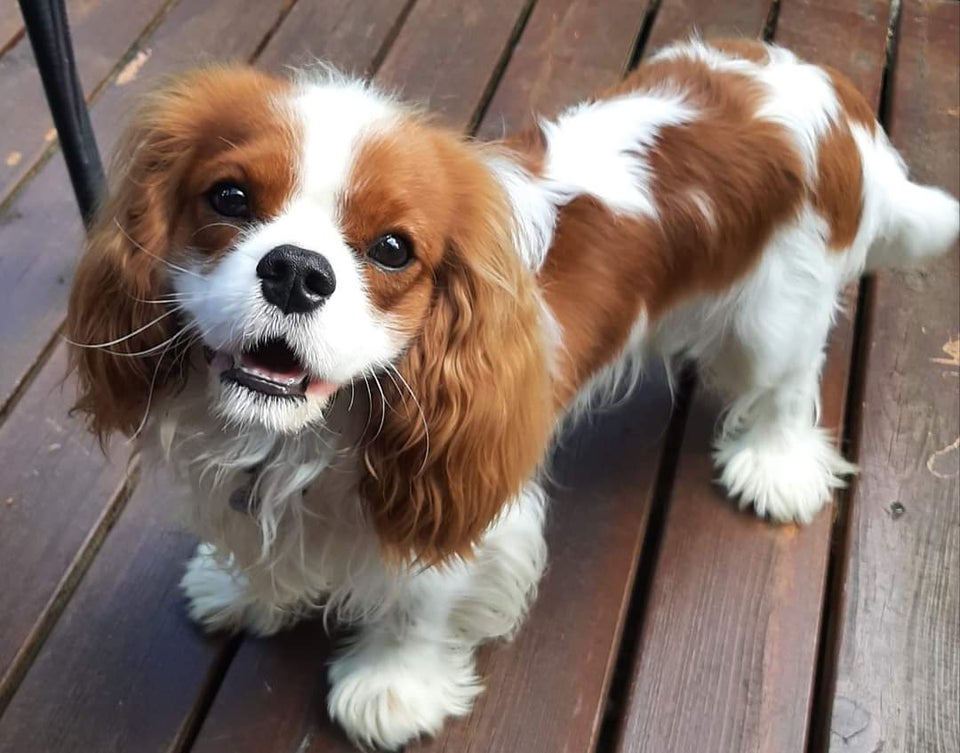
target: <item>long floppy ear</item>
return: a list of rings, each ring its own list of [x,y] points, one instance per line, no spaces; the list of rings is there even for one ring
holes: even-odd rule
[[[388,553],[402,560],[432,564],[452,556],[469,556],[481,534],[536,470],[548,446],[554,418],[542,314],[532,274],[523,268],[512,242],[505,201],[493,185],[460,177],[471,188],[469,204],[458,213],[458,225],[437,279],[434,303],[422,330],[397,367],[402,380],[386,375],[379,380],[386,394],[387,405],[370,430],[376,434],[364,453],[367,470],[361,489],[380,538]]]
[[[151,399],[173,377],[175,362],[182,369],[184,359],[175,358],[176,314],[158,300],[166,293],[167,265],[174,208],[172,196],[186,145],[165,127],[176,102],[173,89],[158,92],[146,101],[128,128],[112,161],[110,194],[101,205],[77,268],[68,306],[67,335],[70,342],[70,367],[79,380],[79,393],[74,409],[84,414],[87,426],[103,442],[112,431],[134,434],[142,422]]]

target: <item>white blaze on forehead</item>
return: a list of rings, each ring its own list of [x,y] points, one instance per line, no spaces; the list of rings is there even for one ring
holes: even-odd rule
[[[294,192],[286,208],[268,230],[273,239],[270,243],[290,243],[325,256],[334,272],[337,289],[318,311],[309,317],[309,323],[298,338],[289,336],[308,368],[342,382],[391,359],[401,346],[388,324],[372,305],[367,294],[363,268],[344,235],[339,203],[349,187],[352,168],[364,142],[372,135],[392,128],[404,114],[399,104],[361,81],[329,73],[321,80],[301,79],[296,87],[291,103],[294,114],[300,121],[303,138]]]
[[[401,113],[399,106],[386,96],[361,81],[332,75],[321,81],[302,80],[297,86],[291,104],[295,117],[300,121],[304,138],[300,162],[297,166],[297,185],[293,199],[332,205],[346,187],[359,142],[371,133],[389,127]]]

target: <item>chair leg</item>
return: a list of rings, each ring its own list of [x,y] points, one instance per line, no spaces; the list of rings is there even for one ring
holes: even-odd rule
[[[104,173],[77,72],[64,0],[19,0],[26,29],[34,53],[81,215],[87,224],[91,220],[104,184]]]

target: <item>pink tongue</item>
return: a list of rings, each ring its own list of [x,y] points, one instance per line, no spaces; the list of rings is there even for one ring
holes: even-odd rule
[[[336,391],[337,385],[331,382],[310,380],[307,385],[306,390],[306,394],[320,398],[324,398],[328,397]]]

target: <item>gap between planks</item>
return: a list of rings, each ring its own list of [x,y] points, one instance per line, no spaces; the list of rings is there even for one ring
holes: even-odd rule
[[[640,639],[648,610],[650,593],[667,518],[691,405],[698,381],[692,371],[686,371],[679,377],[675,402],[657,472],[647,525],[642,542],[639,561],[635,573],[626,617],[622,632],[613,679],[607,696],[604,717],[595,749],[597,753],[605,753],[616,750],[623,720],[619,712],[627,702],[633,668],[638,657]],[[638,67],[646,51],[663,0],[651,0],[636,40],[627,73]],[[766,43],[773,40],[780,8],[781,0],[771,0],[767,15],[760,36]]]
[[[75,554],[30,631],[11,661],[8,670],[0,679],[0,717],[2,715],[73,595],[136,488],[139,473],[138,462],[132,460],[124,476]]]
[[[168,15],[170,11],[181,0],[167,0],[147,23],[110,70],[107,71],[85,96],[86,106],[91,108],[104,90],[134,59],[137,51]],[[14,182],[0,198],[0,219],[6,213],[24,188],[53,156],[59,150],[59,141],[56,137],[52,142],[45,147],[19,179]],[[4,50],[0,51],[0,55],[12,49],[25,35],[25,31],[21,31],[20,36]],[[7,404],[0,407],[0,417],[8,412],[12,398]],[[22,43],[27,43],[25,37]]]

